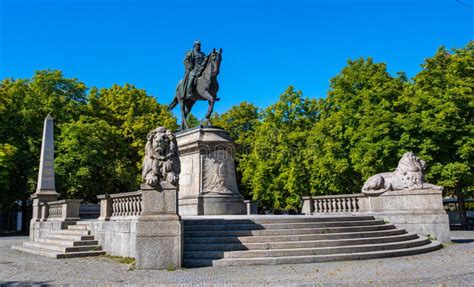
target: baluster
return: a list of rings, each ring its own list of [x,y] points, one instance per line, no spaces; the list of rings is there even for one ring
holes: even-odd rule
[[[121,209],[120,204],[121,204],[120,199],[121,198],[116,198],[116,203],[117,211],[116,215],[119,216],[120,216]]]
[[[136,215],[135,212],[135,208],[136,196],[132,196],[134,197],[131,197],[130,206],[130,215],[134,216]]]
[[[132,196],[134,197],[131,197],[131,208],[130,212],[132,216],[135,216],[136,214],[136,196]]]
[[[354,203],[355,199],[356,198],[352,197],[350,199],[351,208],[350,211],[353,212],[354,212],[355,208],[355,201]]]
[[[129,197],[125,198],[126,214],[126,216],[130,216],[131,214],[131,199],[132,198]]]

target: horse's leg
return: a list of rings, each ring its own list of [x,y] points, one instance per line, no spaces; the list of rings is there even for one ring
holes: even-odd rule
[[[186,119],[188,113],[186,112],[184,100],[181,100],[180,102],[181,114],[182,120],[181,129],[184,130],[188,128],[187,124]]]
[[[212,125],[211,121],[211,117],[216,99],[216,98],[211,95],[208,91],[204,91],[206,92],[202,95],[207,101],[208,99],[208,110],[206,114],[207,125]]]

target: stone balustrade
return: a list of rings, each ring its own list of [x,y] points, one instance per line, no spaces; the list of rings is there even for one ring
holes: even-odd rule
[[[302,198],[303,202],[302,213],[306,214],[323,213],[354,213],[360,211],[360,201],[365,200],[366,196],[363,194],[347,194],[345,195],[339,195],[317,196],[307,196]]]
[[[134,218],[139,216],[143,213],[142,191],[137,191],[135,192],[130,192],[114,194],[108,195],[110,194],[101,195],[97,197],[100,201],[100,215],[99,220],[107,220],[123,218],[129,217]]]
[[[79,207],[82,200],[74,199],[66,199],[62,200],[45,202],[41,202],[39,206],[40,208],[40,214],[41,216],[40,221],[75,221],[79,220]]]

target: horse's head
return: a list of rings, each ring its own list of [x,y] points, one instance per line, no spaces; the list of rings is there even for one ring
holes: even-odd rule
[[[210,53],[208,61],[209,61],[208,64],[210,65],[211,69],[211,77],[217,77],[217,76],[219,73],[220,65],[222,58],[222,48],[217,52],[215,48],[214,48],[212,52]]]

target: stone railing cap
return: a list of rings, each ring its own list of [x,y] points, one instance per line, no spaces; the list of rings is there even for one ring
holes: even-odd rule
[[[82,202],[82,199],[62,199],[64,200],[50,201],[46,203],[49,205],[61,204],[70,203],[78,203]]]

